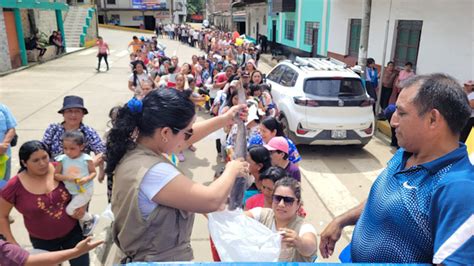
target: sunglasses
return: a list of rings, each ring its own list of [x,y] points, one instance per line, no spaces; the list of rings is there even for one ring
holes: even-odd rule
[[[294,203],[296,199],[292,197],[283,196],[279,195],[273,195],[273,203],[279,204],[283,199],[285,206],[290,206]]]
[[[184,139],[187,141],[188,140],[193,136],[193,130],[192,128],[187,131],[184,131],[185,137]],[[175,130],[179,132],[184,130],[183,129],[173,128]]]

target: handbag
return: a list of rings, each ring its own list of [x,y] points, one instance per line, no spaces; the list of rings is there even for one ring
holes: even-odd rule
[[[16,133],[15,135],[12,139],[10,143],[10,146],[13,147],[17,145],[18,140],[18,136]]]

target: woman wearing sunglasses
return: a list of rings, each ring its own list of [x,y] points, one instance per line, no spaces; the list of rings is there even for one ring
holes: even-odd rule
[[[316,230],[311,224],[307,223],[298,215],[298,211],[301,206],[301,186],[299,182],[289,176],[275,182],[273,193],[271,209],[257,207],[245,212],[246,215],[257,220],[275,232],[281,233],[282,237],[282,241],[281,250],[279,258],[279,262],[312,262],[316,259],[317,249],[317,245]]]
[[[147,261],[189,261],[193,259],[193,253],[190,242],[195,212],[206,213],[216,211],[227,198],[236,178],[239,174],[249,174],[249,164],[242,159],[229,162],[221,177],[208,186],[196,183],[186,176],[163,155],[176,153],[229,123],[244,106],[234,106],[224,115],[196,123],[195,108],[187,93],[176,90],[160,90],[149,93],[141,102],[134,98],[119,110],[114,124],[107,138],[107,174],[114,174],[114,185],[112,193],[112,210],[114,214],[113,234],[116,244],[122,252],[119,259],[121,263]]]

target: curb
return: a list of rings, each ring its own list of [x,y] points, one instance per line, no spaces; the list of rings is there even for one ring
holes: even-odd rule
[[[104,28],[116,30],[126,31],[133,32],[137,32],[150,34],[154,34],[156,32],[149,30],[144,30],[140,29],[132,28],[125,27],[112,25],[106,24],[99,24],[100,29],[101,28]]]

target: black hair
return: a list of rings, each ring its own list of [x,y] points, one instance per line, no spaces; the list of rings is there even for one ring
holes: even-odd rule
[[[387,64],[387,66],[391,64],[395,64],[394,63],[393,61],[389,61]]]
[[[252,84],[252,83],[248,85],[250,90],[250,95],[253,96],[254,96],[254,93],[259,90],[261,91],[261,87],[259,85],[255,84]]]
[[[168,68],[168,72],[169,74],[173,74],[175,72],[176,68],[174,65],[170,65]]]
[[[276,150],[275,152],[284,154],[283,159],[283,160],[287,160],[289,158],[289,154],[285,153],[284,151]]]
[[[295,196],[298,201],[301,201],[301,184],[295,179],[291,177],[285,177],[275,182],[273,194],[275,192],[277,188],[281,186],[288,187],[294,192]]]
[[[165,90],[155,90],[151,92],[144,98],[141,112],[131,112],[126,103],[118,112],[116,121],[107,138],[106,148],[106,159],[107,163],[106,174],[113,174],[117,165],[128,150],[135,148],[136,144],[133,137],[134,132],[138,131],[140,136],[151,137],[157,128],[170,127],[174,134],[187,127],[195,115],[195,108],[194,104],[190,99],[190,92],[186,91],[182,92],[174,89],[167,89]]]
[[[405,66],[408,66],[413,67],[413,63],[411,62],[407,62],[406,61]]]
[[[436,74],[423,75],[419,75],[408,79],[401,84],[401,88],[407,88],[415,85],[419,86],[418,92],[414,98],[413,102],[418,110],[418,114],[421,116],[434,109],[439,111],[446,121],[452,133],[459,134],[466,124],[470,117],[471,113],[471,108],[467,96],[464,91],[462,86],[452,77],[448,75],[440,73],[434,73]]]
[[[276,166],[271,166],[261,173],[259,177],[260,181],[265,180],[263,179],[268,179],[275,183],[281,179],[285,177],[288,177],[288,173],[283,168]]]
[[[277,130],[276,131],[276,136],[281,136],[286,137],[283,130],[283,126],[276,118],[272,117],[268,117],[262,121],[262,123],[265,127],[271,131]]]
[[[83,133],[77,130],[72,130],[74,131],[66,131],[62,136],[62,141],[67,140],[65,139],[73,141],[75,144],[80,146],[85,144],[85,138]]]
[[[139,38],[137,36],[133,36],[132,39],[134,39],[134,40]]]
[[[224,69],[224,71],[227,71],[227,69],[232,68],[233,70],[233,66],[231,65],[227,65]]]
[[[40,141],[36,140],[33,140],[26,142],[20,147],[19,151],[19,155],[20,167],[19,172],[26,170],[26,166],[22,163],[28,161],[31,156],[34,152],[42,150],[46,151],[49,157],[50,157],[50,153],[48,148],[45,144]]]
[[[258,164],[262,164],[262,168],[259,171],[260,174],[272,166],[270,153],[266,148],[261,145],[253,145],[248,148],[248,153],[250,157],[254,162]]]
[[[120,111],[121,106],[115,106],[110,109],[108,116],[110,119],[108,123],[109,128],[110,127],[113,127],[115,123],[117,116],[119,109]]]
[[[368,58],[366,62],[367,62],[366,65],[367,66],[368,66],[375,63],[375,60],[372,58]]]
[[[262,92],[266,90],[269,92],[271,92],[271,86],[269,84],[265,83],[262,83],[258,85],[260,88]]]
[[[238,97],[238,90],[233,90],[230,95],[227,96],[227,99],[226,106],[231,107],[233,107],[234,106],[232,100],[234,97]]]

